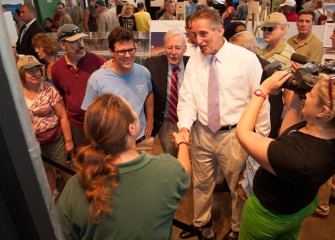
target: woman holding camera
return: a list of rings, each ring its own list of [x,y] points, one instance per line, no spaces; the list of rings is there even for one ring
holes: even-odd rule
[[[66,239],[172,239],[172,225],[173,215],[179,204],[180,199],[190,185],[190,175],[191,167],[186,140],[176,134],[175,142],[179,149],[178,160],[168,154],[156,156],[149,155],[144,152],[138,153],[135,148],[136,142],[140,129],[139,119],[136,113],[124,99],[112,94],[104,94],[96,98],[85,114],[84,128],[89,144],[79,149],[76,158],[75,167],[77,174],[71,178],[65,187],[61,196],[58,201],[58,214]]]
[[[260,89],[255,91],[254,96],[243,113],[236,130],[237,137],[243,147],[261,166],[255,176],[253,193],[244,206],[239,239],[297,239],[302,221],[314,211],[317,205],[317,193],[320,186],[335,173],[335,78],[322,74],[316,78],[317,82],[310,92],[305,95],[307,99],[303,100],[295,93],[283,121],[279,136],[276,140],[259,135],[253,131],[258,113],[268,94],[276,94],[280,91],[283,84],[291,75],[284,71],[278,71],[262,83]]]

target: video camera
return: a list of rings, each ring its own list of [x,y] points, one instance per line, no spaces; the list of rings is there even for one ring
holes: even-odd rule
[[[335,73],[335,67],[332,65],[322,65],[314,61],[309,60],[305,57],[294,52],[291,56],[291,61],[300,63],[304,65],[297,69],[295,73],[284,83],[282,87],[293,91],[299,94],[301,98],[306,99],[305,94],[311,91],[317,81],[317,77],[320,73],[324,73],[329,74]],[[266,75],[266,77],[270,77],[275,71],[282,70],[280,62],[276,61],[269,64],[264,67],[264,71]]]

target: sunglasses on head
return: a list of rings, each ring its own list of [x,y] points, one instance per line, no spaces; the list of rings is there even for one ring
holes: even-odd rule
[[[277,28],[278,28],[278,26],[276,27],[263,27],[265,26],[261,27],[261,30],[264,31],[271,32]]]
[[[64,39],[65,38],[73,36],[79,33],[81,33],[81,31],[78,27],[78,29],[76,29],[66,33],[60,37],[59,38],[58,42],[59,41],[60,41]]]

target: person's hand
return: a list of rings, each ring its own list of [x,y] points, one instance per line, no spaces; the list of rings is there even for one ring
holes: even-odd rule
[[[153,121],[147,120],[146,123],[146,127],[144,131],[145,138],[149,138],[151,135],[153,128]]]
[[[261,88],[264,93],[268,95],[278,95],[281,90],[282,86],[292,75],[293,74],[286,72],[288,71],[278,71],[268,78],[261,84]]]
[[[65,142],[65,147],[67,153],[68,151],[68,153],[72,151],[74,148],[74,146],[73,141],[68,141],[70,142]]]
[[[174,142],[177,146],[180,142],[185,142],[189,143],[189,138],[190,134],[188,130],[189,129],[183,128],[181,129],[180,129],[178,133],[173,133],[174,138]]]
[[[295,73],[297,69],[301,67],[302,66],[304,65],[296,62],[292,62],[292,66],[291,69],[293,73]]]

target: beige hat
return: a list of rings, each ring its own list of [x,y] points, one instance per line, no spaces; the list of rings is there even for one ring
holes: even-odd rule
[[[287,6],[295,7],[296,5],[296,4],[295,0],[287,0],[282,4],[280,4],[280,7]]]
[[[18,70],[22,69],[22,68],[26,70],[30,69],[36,66],[40,66],[44,65],[42,64],[32,55],[27,55],[20,57],[17,63],[17,66]]]
[[[65,41],[63,40],[70,41],[75,41],[81,38],[89,36],[83,33],[82,33],[79,27],[73,24],[64,24],[58,29],[57,34],[57,40],[60,41]]]
[[[281,13],[277,12],[273,12],[275,13],[270,14],[266,17],[265,21],[260,24],[259,27],[263,27],[261,26],[268,27],[273,27],[279,25],[287,25],[287,21],[286,16]]]

